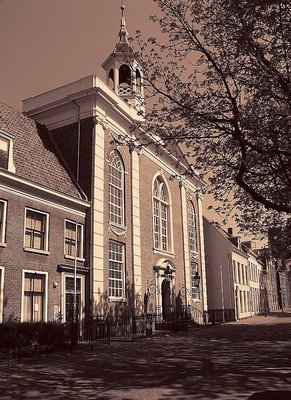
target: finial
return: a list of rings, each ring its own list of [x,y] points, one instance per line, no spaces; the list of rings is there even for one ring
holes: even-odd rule
[[[126,27],[125,13],[125,9],[124,0],[122,0],[121,9],[121,23],[119,37],[120,35],[120,42],[127,43],[128,43],[128,33]]]

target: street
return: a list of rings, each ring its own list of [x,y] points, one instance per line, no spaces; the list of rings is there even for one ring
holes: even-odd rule
[[[214,399],[247,399],[252,393],[269,390],[290,391],[291,400],[291,314],[275,313],[265,317],[259,316],[228,324],[202,327],[186,332],[180,332],[124,343],[112,343],[109,347],[99,342],[92,350],[86,345],[80,347],[73,354],[63,353],[31,359],[10,362],[0,365],[0,398],[4,400],[33,399],[66,399],[77,400],[82,399],[119,400]],[[278,392],[276,399],[288,399]]]

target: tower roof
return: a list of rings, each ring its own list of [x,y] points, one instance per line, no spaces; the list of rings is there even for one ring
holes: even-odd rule
[[[129,39],[128,32],[126,27],[125,8],[124,1],[122,0],[121,11],[120,31],[119,32],[119,41],[116,45],[114,51],[114,53],[118,52],[127,53],[125,52],[130,52],[130,53],[134,51],[129,41]]]

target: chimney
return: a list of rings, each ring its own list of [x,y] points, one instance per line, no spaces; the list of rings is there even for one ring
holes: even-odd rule
[[[227,230],[227,232],[229,236],[233,236],[233,228],[229,227]]]

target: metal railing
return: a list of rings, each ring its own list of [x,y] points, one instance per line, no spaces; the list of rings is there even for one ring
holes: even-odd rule
[[[207,315],[208,313],[208,322],[213,324],[218,323],[224,323],[228,322],[235,321],[235,310],[233,309],[209,309]]]

